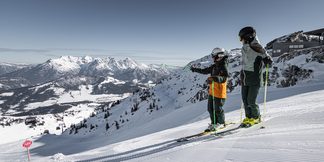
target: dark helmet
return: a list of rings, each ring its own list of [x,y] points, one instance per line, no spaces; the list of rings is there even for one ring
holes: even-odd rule
[[[256,32],[254,28],[250,26],[249,26],[242,28],[239,32],[239,34],[238,34],[241,40],[243,39],[248,42],[252,42],[256,36]]]

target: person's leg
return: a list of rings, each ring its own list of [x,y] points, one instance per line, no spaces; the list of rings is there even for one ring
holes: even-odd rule
[[[246,118],[251,118],[251,111],[249,107],[248,101],[249,87],[247,86],[243,86],[242,84],[241,89],[241,91],[242,101],[244,105],[245,114]]]
[[[221,124],[225,124],[225,117],[224,113],[223,106],[225,103],[225,99],[215,98],[214,97],[215,105],[215,109],[216,119],[216,123]]]
[[[250,86],[248,92],[247,100],[248,106],[250,110],[250,116],[251,114],[250,118],[252,118],[256,119],[260,117],[260,114],[259,107],[256,102],[257,97],[260,87],[258,86]]]
[[[213,121],[216,121],[214,120],[214,116],[213,109],[214,111],[213,105],[214,107],[213,102],[213,97],[210,95],[209,94],[208,101],[208,111],[210,116],[211,124],[217,124]]]

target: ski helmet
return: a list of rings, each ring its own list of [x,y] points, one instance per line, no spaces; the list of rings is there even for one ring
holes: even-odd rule
[[[238,35],[239,35],[241,41],[242,39],[248,42],[252,42],[256,36],[256,32],[254,28],[250,26],[246,26],[248,27],[245,27],[240,30]]]
[[[214,48],[211,54],[213,58],[214,57],[224,57],[225,55],[225,49],[224,48],[220,48],[216,47],[218,48]]]

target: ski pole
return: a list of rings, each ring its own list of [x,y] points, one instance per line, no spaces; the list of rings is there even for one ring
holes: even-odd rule
[[[264,98],[264,111],[263,115],[264,113],[263,117],[264,116],[263,118],[265,118],[266,114],[266,105],[267,91],[268,77],[268,73],[269,69],[268,65],[269,67],[268,63],[266,66],[266,74],[265,83]]]
[[[242,121],[243,119],[243,107],[244,105],[242,100],[241,102],[240,115],[240,123],[244,122]]]
[[[214,89],[214,81],[212,81],[212,95],[213,109],[214,122],[213,126],[215,130],[216,128],[216,118],[215,109],[215,105],[214,94],[215,96]]]

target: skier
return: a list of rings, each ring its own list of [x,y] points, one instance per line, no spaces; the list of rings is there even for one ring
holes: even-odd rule
[[[256,100],[261,84],[262,73],[262,69],[263,63],[270,65],[272,64],[272,58],[260,44],[257,38],[255,28],[248,26],[241,29],[238,34],[241,41],[243,45],[241,50],[242,52],[242,59],[241,82],[241,93],[245,111],[246,118],[243,121],[242,126],[250,126],[261,122],[261,118],[259,108],[257,104],[256,105]]]
[[[205,131],[206,132],[216,131],[218,129],[224,128],[225,126],[225,119],[223,107],[224,104],[226,99],[226,91],[228,72],[227,68],[228,60],[227,61],[228,56],[226,56],[225,51],[223,48],[214,48],[211,55],[213,59],[214,63],[214,64],[207,68],[202,69],[193,67],[193,66],[189,69],[193,72],[197,72],[203,74],[210,74],[210,77],[208,77],[207,81],[209,85],[208,110],[208,111],[210,115],[211,123]]]

